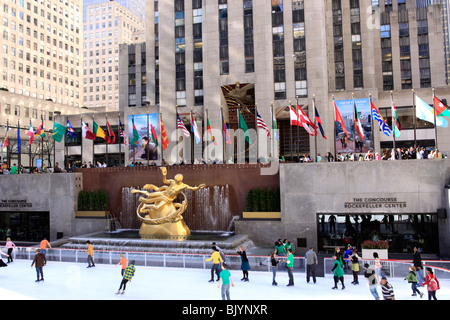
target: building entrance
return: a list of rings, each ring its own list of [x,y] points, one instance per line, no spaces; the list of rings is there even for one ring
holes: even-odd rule
[[[407,253],[412,252],[414,246],[417,246],[420,252],[438,255],[439,251],[437,214],[411,214],[407,215],[359,214],[317,214],[318,230],[318,243],[320,251],[324,251],[333,246],[346,246],[350,244],[360,249],[361,243],[367,240],[377,241],[382,240],[388,241],[390,246],[389,253]]]
[[[44,237],[50,240],[49,233],[49,212],[2,212],[0,215],[0,238],[4,240],[9,236],[13,241],[40,242]]]

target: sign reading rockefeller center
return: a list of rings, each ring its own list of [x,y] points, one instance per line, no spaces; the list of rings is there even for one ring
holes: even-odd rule
[[[344,208],[349,209],[370,209],[393,208],[406,208],[407,206],[406,202],[398,201],[397,198],[388,198],[390,197],[382,198],[383,197],[375,198],[366,198],[353,198],[351,202],[344,202]]]
[[[0,200],[0,208],[31,208],[32,206],[33,205],[26,200]]]

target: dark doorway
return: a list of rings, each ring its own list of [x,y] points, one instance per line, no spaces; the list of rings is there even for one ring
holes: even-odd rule
[[[359,249],[361,248],[361,243],[366,240],[371,240],[375,241],[384,240],[388,241],[390,246],[389,252],[394,253],[408,253],[412,252],[414,246],[418,247],[420,252],[432,254],[438,254],[439,249],[437,214],[414,214],[404,215],[391,214],[387,215],[381,214],[364,215],[360,214],[349,215],[341,214],[317,214],[318,228],[318,242],[320,251],[326,251],[327,247],[334,246],[344,246],[351,244]]]
[[[49,212],[2,212],[0,215],[0,238],[4,240],[9,236],[13,241],[40,242],[44,237],[50,239],[49,229],[50,231]]]

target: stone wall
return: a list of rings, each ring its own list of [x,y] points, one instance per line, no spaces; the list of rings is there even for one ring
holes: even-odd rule
[[[306,247],[297,247],[297,253],[305,252],[308,246],[318,247],[317,220],[317,214],[400,214],[437,213],[438,209],[445,208],[449,214],[450,210],[446,196],[445,187],[450,178],[450,162],[446,160],[410,160],[406,161],[384,161],[331,163],[281,164],[280,175],[281,207],[282,211],[281,221],[237,221],[236,230],[240,233],[249,234],[255,244],[272,246],[277,238],[286,238],[297,245],[297,238],[306,238]],[[443,256],[450,257],[450,247],[448,246],[450,225],[448,219],[438,219],[440,248],[435,249]]]

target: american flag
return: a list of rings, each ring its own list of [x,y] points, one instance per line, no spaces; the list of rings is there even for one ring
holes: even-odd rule
[[[127,135],[126,137],[125,130],[123,125],[119,120],[119,127],[120,135],[123,139],[123,143],[126,147],[128,143]]]
[[[263,129],[267,132],[267,136],[270,137],[270,131],[263,119],[257,111],[257,127]]]
[[[177,127],[180,129],[182,129],[183,133],[186,138],[190,137],[190,133],[187,129],[179,116],[178,112],[177,115]]]

